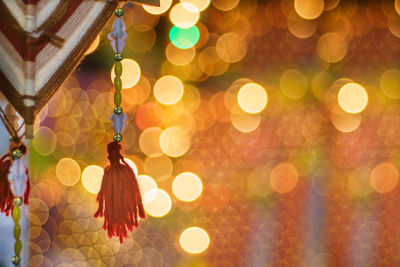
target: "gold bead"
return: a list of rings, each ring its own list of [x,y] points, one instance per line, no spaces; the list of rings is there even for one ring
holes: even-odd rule
[[[12,152],[12,157],[14,160],[19,159],[23,156],[23,154],[21,150],[19,149],[14,149]]]
[[[15,197],[17,198],[14,198],[13,202],[14,206],[18,207],[22,205],[23,202],[21,198],[19,197]]]
[[[114,135],[113,139],[114,141],[119,143],[120,142],[122,141],[122,135],[118,134],[117,134],[115,135]]]
[[[122,63],[119,61],[115,63],[115,66],[114,71],[116,76],[119,77],[122,75]]]
[[[114,60],[118,62],[122,61],[123,57],[124,56],[120,53],[118,53],[114,55]]]
[[[122,8],[117,8],[115,11],[115,15],[118,17],[120,17],[124,15],[124,12]]]
[[[20,212],[20,208],[15,206],[14,206],[12,210],[12,215],[13,219],[16,224],[19,223],[21,214]]]
[[[15,265],[19,265],[21,262],[21,257],[17,256],[14,256],[12,259],[12,263]]]
[[[113,111],[114,113],[118,115],[122,113],[123,113],[123,111],[122,107],[118,106],[120,107],[115,107]]]

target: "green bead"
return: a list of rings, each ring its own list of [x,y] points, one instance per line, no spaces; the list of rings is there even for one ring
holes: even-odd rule
[[[123,57],[123,55],[119,53],[118,53],[114,55],[114,60],[118,62],[122,61]]]
[[[121,104],[121,94],[118,90],[116,93],[115,91],[114,98],[114,102],[117,107],[119,107]]]
[[[120,107],[115,107],[113,111],[114,111],[114,113],[118,115],[122,113],[123,113],[123,111],[122,107],[118,106]]]
[[[122,141],[122,135],[118,134],[117,134],[115,135],[114,135],[113,139],[114,141],[119,143],[120,142]]]
[[[16,197],[15,199],[14,197],[13,204],[13,205],[18,207],[22,205],[23,202],[21,198],[20,197]]]
[[[20,256],[22,249],[22,244],[21,240],[17,240],[16,239],[14,248],[15,254],[16,256]]]
[[[117,76],[117,77],[114,78],[114,85],[116,90],[118,91],[122,89],[122,82],[121,78]]]
[[[21,233],[21,226],[19,224],[15,224],[14,229],[14,235],[15,239],[20,239]]]
[[[14,220],[14,221],[17,225],[20,219],[21,214],[20,213],[20,208],[15,206],[14,205],[12,212],[12,216]]]
[[[122,75],[122,63],[119,61],[115,63],[115,67],[114,71],[116,76],[119,77]]]
[[[12,263],[15,265],[19,265],[21,262],[21,257],[17,256],[14,256],[12,259]]]
[[[115,15],[118,17],[120,17],[124,15],[124,12],[122,8],[117,8],[115,11]]]
[[[23,154],[21,150],[20,149],[16,149],[12,151],[12,157],[14,160],[19,159],[23,156]]]

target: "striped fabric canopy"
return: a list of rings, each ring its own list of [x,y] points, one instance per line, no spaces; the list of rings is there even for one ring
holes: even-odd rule
[[[32,129],[35,116],[78,64],[86,51],[118,5],[119,0],[0,0],[0,89],[9,101],[25,120],[27,137],[32,138]],[[135,0],[138,2],[155,5],[159,5],[159,0]]]

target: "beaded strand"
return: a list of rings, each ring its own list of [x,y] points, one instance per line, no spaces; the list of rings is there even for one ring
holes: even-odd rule
[[[117,118],[121,117],[119,115],[123,114],[123,110],[121,106],[122,98],[121,92],[122,86],[122,82],[121,78],[122,72],[123,70],[121,60],[122,62],[123,56],[121,52],[122,51],[117,51],[114,55],[114,60],[116,61],[114,69],[115,76],[114,81],[115,92],[114,95],[114,102],[115,106],[113,112],[119,117],[113,117]],[[114,141],[118,143],[122,141],[122,137],[121,133],[123,129],[116,129],[119,128],[115,126],[116,123],[115,118],[114,121],[114,129],[116,133],[113,138]],[[115,14],[118,18],[122,17],[124,13],[123,9],[120,8],[116,9]],[[115,41],[118,42],[118,39]],[[118,47],[118,43],[116,46]]]
[[[21,227],[19,223],[20,221],[21,214],[20,207],[22,204],[22,199],[18,197],[15,197],[13,201],[13,206],[12,215],[14,222],[14,235],[15,241],[14,250],[15,254],[13,258],[12,257],[12,262],[14,265],[18,265],[22,262],[21,261],[22,241],[20,240],[21,234]]]

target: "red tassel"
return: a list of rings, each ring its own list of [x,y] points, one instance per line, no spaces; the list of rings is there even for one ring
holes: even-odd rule
[[[5,212],[7,216],[8,216],[13,206],[13,201],[14,197],[11,191],[9,182],[7,177],[11,166],[10,160],[6,158],[10,155],[7,154],[1,158],[0,161],[0,210],[1,212]]]
[[[11,191],[10,184],[8,180],[8,176],[11,165],[11,160],[12,150],[18,147],[22,152],[24,156],[26,153],[26,146],[23,144],[17,145],[13,143],[10,147],[10,153],[3,156],[0,160],[0,211],[6,213],[6,216],[8,216],[13,207],[13,201],[15,197]],[[26,173],[28,177],[27,182],[27,187],[23,196],[23,200],[25,204],[29,204],[30,186],[30,179],[28,170],[27,168]]]
[[[28,169],[27,168],[26,172],[28,179],[27,177],[26,190],[24,194],[24,204],[27,205],[29,204],[30,188],[31,190],[30,185],[30,178]]]
[[[107,149],[109,154],[110,165],[105,167],[101,188],[97,198],[100,206],[94,216],[97,217],[105,216],[103,227],[103,229],[107,231],[109,237],[118,236],[121,243],[127,236],[128,230],[132,231],[134,227],[138,227],[138,216],[141,218],[145,218],[145,214],[141,196],[137,180],[131,167],[125,162],[121,153],[121,145],[116,142],[108,143]]]

